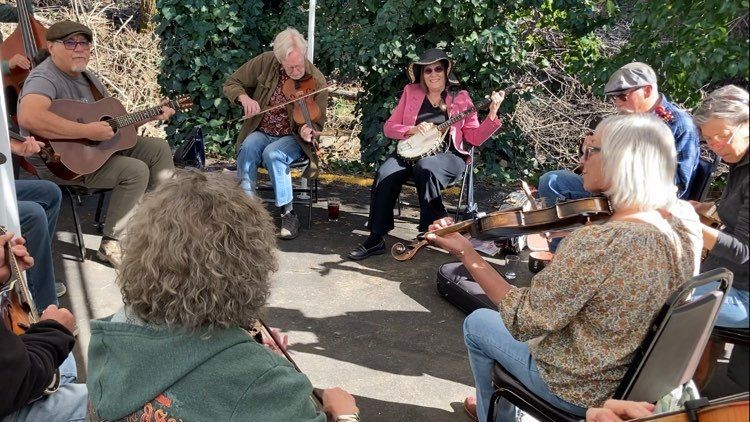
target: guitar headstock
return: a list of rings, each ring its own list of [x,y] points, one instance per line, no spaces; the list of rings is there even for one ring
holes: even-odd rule
[[[190,110],[194,104],[192,98],[188,95],[184,94],[176,97],[172,102],[176,110],[185,111]]]

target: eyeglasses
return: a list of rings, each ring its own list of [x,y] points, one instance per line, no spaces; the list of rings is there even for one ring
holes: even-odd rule
[[[444,70],[443,66],[439,65],[431,68],[427,67],[423,70],[424,75],[429,75],[433,73],[434,72],[438,73],[442,73]]]
[[[702,137],[707,144],[720,145],[727,145],[731,144],[736,133],[736,130],[730,130],[730,131],[717,134],[709,137],[704,135]]]
[[[630,94],[642,88],[643,87],[636,87],[628,90],[619,94],[612,95],[612,100],[618,100],[621,102],[626,102]]]
[[[68,51],[69,50],[74,50],[79,46],[81,46],[83,50],[88,50],[91,48],[91,44],[93,44],[89,41],[77,41],[70,39],[68,39],[63,41],[61,40],[57,40],[56,42],[62,43]]]
[[[588,160],[591,156],[592,154],[601,152],[601,148],[597,147],[590,146],[583,149],[583,160]]]

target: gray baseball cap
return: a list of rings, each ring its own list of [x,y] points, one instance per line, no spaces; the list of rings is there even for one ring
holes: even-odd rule
[[[613,73],[604,88],[605,95],[617,94],[623,91],[633,88],[642,87],[648,85],[657,86],[657,79],[654,70],[647,64],[640,62],[634,62],[625,65]]]

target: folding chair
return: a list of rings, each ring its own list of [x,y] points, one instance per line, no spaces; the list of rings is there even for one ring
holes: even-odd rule
[[[719,309],[732,280],[732,272],[722,268],[709,271],[692,278],[671,295],[652,322],[649,332],[635,353],[628,370],[613,396],[616,399],[653,402],[691,379],[713,328]],[[488,421],[494,421],[496,404],[500,398],[504,398],[541,422],[568,422],[580,421],[581,417],[556,408],[536,395],[496,362],[493,372],[493,383],[496,388],[490,402]],[[694,288],[716,281],[721,282],[718,288],[698,298],[691,296]]]
[[[473,169],[474,157],[474,151],[475,147],[470,148],[470,155],[465,167],[463,174],[444,188],[444,190],[455,186],[461,185],[461,189],[454,217],[454,221],[459,221],[462,215],[472,218],[478,212],[478,208],[477,204],[474,200]],[[410,204],[402,202],[399,195],[397,202],[397,215],[401,216],[401,209],[402,205],[407,206],[413,206]],[[415,187],[414,181],[410,178],[403,184],[407,186]],[[462,212],[462,204],[466,192],[466,203],[465,208]]]
[[[79,217],[77,212],[76,205],[82,206],[82,197],[89,196],[98,195],[97,209],[95,215],[95,226],[98,232],[101,233],[104,220],[102,217],[102,211],[105,199],[107,193],[113,190],[110,188],[102,189],[88,188],[78,185],[59,185],[68,196],[70,200],[73,217],[76,230],[76,234],[79,247],[80,258],[80,262],[84,262],[86,249],[84,241]]]
[[[688,188],[686,197],[684,199],[689,200],[704,201],[714,177],[714,174],[721,160],[719,156],[711,152],[709,159],[700,158],[698,165]]]

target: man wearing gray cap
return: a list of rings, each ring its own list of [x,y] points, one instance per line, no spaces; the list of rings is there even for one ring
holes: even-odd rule
[[[47,46],[50,56],[31,71],[24,84],[20,97],[18,116],[19,125],[30,132],[46,138],[59,140],[84,138],[94,141],[106,141],[115,136],[112,127],[105,121],[82,123],[63,118],[50,111],[53,100],[68,99],[92,104],[100,97],[108,97],[109,93],[97,77],[86,69],[90,59],[93,35],[88,27],[74,21],[62,21],[51,26],[47,33]],[[94,188],[113,189],[104,228],[104,236],[96,257],[115,266],[119,265],[120,257],[119,239],[132,212],[147,188],[171,176],[174,168],[170,148],[163,139],[138,137],[136,147],[113,154],[98,170],[74,180],[65,180],[55,177],[39,159],[35,164],[41,176],[60,184],[71,184]],[[166,120],[176,111],[164,105],[161,115],[151,120]]]
[[[669,126],[674,136],[678,162],[675,175],[675,184],[678,189],[677,195],[682,199],[690,199],[685,197],[698,164],[700,154],[699,137],[697,129],[688,113],[669,102],[664,94],[659,94],[656,75],[653,69],[645,63],[633,62],[623,66],[612,75],[605,86],[605,94],[613,100],[614,104],[621,113],[654,113]],[[589,197],[591,193],[585,192],[581,176],[567,170],[556,170],[543,174],[539,181],[539,193],[549,207],[558,202]],[[555,252],[560,239],[550,240],[550,251]]]

